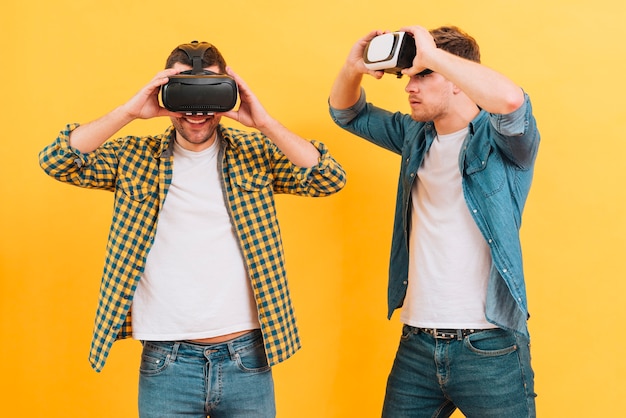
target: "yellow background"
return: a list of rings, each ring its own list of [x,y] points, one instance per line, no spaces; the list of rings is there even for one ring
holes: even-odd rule
[[[538,413],[543,417],[626,416],[625,306],[626,242],[625,142],[626,6],[622,0],[516,0],[387,2],[359,0],[196,2],[166,1],[38,0],[5,2],[0,13],[2,136],[0,150],[1,196],[0,225],[0,416],[10,417],[135,417],[139,343],[130,340],[115,344],[103,373],[92,372],[87,357],[113,195],[70,187],[46,177],[37,164],[37,151],[53,140],[66,122],[88,122],[122,103],[153,77],[175,45],[197,39],[214,43],[274,116],[302,136],[323,140],[348,171],[348,185],[340,194],[319,200],[280,196],[278,202],[291,288],[304,347],[294,358],[274,368],[279,417],[379,417],[386,377],[396,349],[400,328],[398,318],[386,319],[386,277],[399,158],[343,132],[329,120],[326,104],[329,88],[351,45],[371,29],[395,29],[412,23],[430,27],[454,23],[475,36],[481,46],[484,63],[510,76],[531,95],[542,136],[534,184],[526,209],[522,234],[529,299]],[[392,110],[407,110],[404,82],[388,76],[381,81],[366,80],[369,99]],[[167,119],[134,122],[121,133],[159,133],[169,124]]]

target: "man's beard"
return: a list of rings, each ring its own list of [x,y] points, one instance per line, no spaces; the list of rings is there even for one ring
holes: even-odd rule
[[[171,118],[172,123],[177,132],[178,135],[187,142],[194,145],[201,145],[215,137],[218,124],[214,117],[215,116],[208,116],[203,123],[207,125],[197,130],[191,129],[190,125],[192,125],[191,119],[183,120],[186,118]]]

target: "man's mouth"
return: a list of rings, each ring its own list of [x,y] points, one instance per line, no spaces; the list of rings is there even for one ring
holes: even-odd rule
[[[409,102],[411,105],[415,104],[419,104],[421,103],[417,98],[410,96],[409,98]]]
[[[197,119],[185,118],[184,119],[185,121],[192,124],[202,124],[208,121],[209,118],[207,117],[203,118]]]

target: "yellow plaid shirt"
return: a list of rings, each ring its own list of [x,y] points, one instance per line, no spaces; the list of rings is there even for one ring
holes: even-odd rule
[[[101,371],[115,340],[132,337],[131,307],[134,293],[155,235],[159,212],[164,203],[172,177],[173,157],[170,145],[176,132],[171,126],[161,135],[143,137],[129,136],[108,141],[95,151],[85,154],[69,146],[69,135],[79,124],[69,124],[55,141],[40,152],[39,161],[44,171],[57,180],[82,187],[114,191],[114,210],[106,249],[107,253],[101,284],[89,360],[96,371]],[[318,165],[312,168],[303,168],[293,165],[268,138],[257,132],[248,132],[219,126],[223,144],[220,157],[225,202],[243,254],[255,299],[269,363],[274,365],[288,358],[301,347],[294,313],[288,290],[281,237],[273,197],[276,192],[314,197],[330,195],[342,189],[346,180],[345,171],[330,155],[323,143],[312,141],[321,154]]]

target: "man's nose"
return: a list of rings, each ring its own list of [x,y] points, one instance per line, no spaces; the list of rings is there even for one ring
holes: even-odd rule
[[[414,77],[411,77],[407,83],[405,89],[407,93],[420,91],[419,90],[419,84],[418,80]]]

